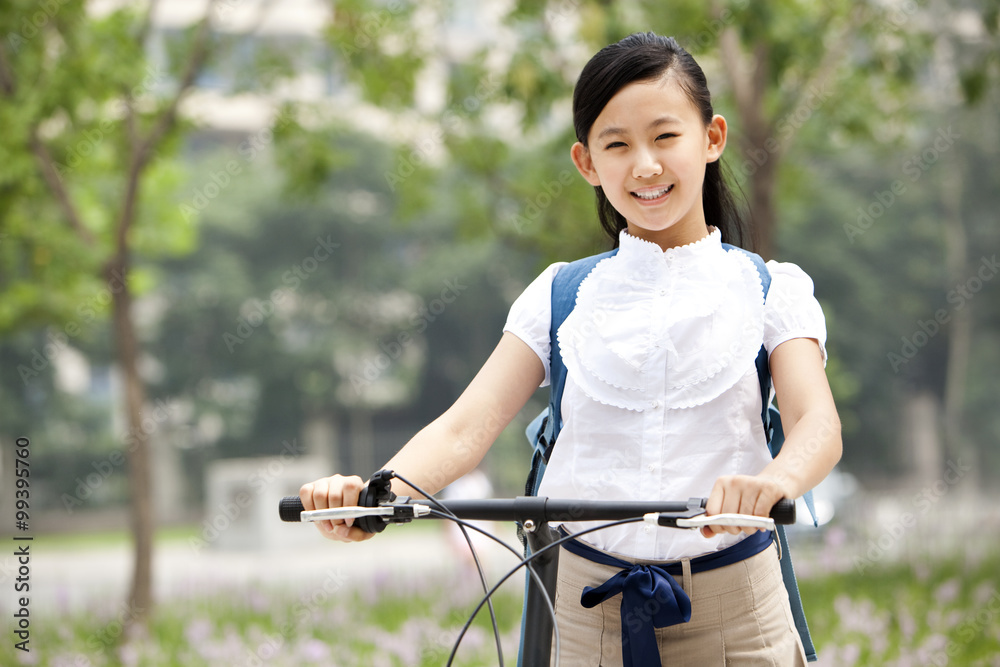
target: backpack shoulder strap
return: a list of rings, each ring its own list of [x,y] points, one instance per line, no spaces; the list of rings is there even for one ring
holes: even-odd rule
[[[769,409],[771,404],[771,380],[767,353],[763,344],[755,361],[762,399],[762,411],[761,416],[769,448],[771,448],[773,427]],[[735,250],[741,252],[751,260],[758,272],[761,281],[765,302],[767,297],[771,281],[771,277],[764,261],[760,256],[747,250],[723,242],[723,248],[729,251]],[[771,451],[772,457],[778,454],[772,447]],[[777,446],[780,450],[780,441]]]
[[[767,353],[763,345],[756,358],[756,364],[762,399],[762,421],[769,450],[773,458],[779,454],[784,441],[784,436],[779,413],[776,407],[772,406],[772,384]],[[728,250],[738,250],[748,256],[754,264],[760,276],[765,300],[768,294],[771,281],[771,277],[764,261],[759,255],[738,247],[723,243],[724,248]],[[802,497],[813,520],[814,526],[818,524],[812,492],[809,491]]]
[[[552,306],[550,322],[550,403],[549,403],[551,435],[545,457],[546,462],[551,454],[551,448],[561,428],[561,402],[566,376],[566,368],[562,360],[557,334],[559,328],[575,307],[578,291],[581,284],[599,262],[618,253],[617,249],[578,260],[561,268],[553,279],[551,302]]]
[[[794,622],[803,644],[808,663],[818,660],[807,624],[789,551],[789,547],[783,526],[778,525],[776,531],[783,555],[780,566],[784,583],[788,594]],[[756,364],[762,399],[762,420],[768,447],[772,456],[777,456],[784,441],[784,436],[779,412],[771,403],[772,384],[766,348],[762,345],[756,360]],[[771,281],[771,277],[764,261],[759,255],[738,247],[723,243],[725,249],[741,251],[749,257],[760,275],[765,301],[767,297]],[[815,525],[818,525],[811,490],[803,497]]]
[[[561,413],[561,402],[566,375],[566,368],[562,361],[556,333],[575,306],[579,286],[600,261],[617,253],[616,249],[611,251],[577,260],[561,267],[554,277],[551,290],[550,345],[550,392],[549,405],[527,427],[526,434],[534,449],[526,487],[526,495],[535,495],[562,424]]]

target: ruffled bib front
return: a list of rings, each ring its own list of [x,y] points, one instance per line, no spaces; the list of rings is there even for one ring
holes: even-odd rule
[[[621,232],[619,253],[598,263],[579,287],[576,306],[556,333],[569,376],[589,398],[607,405],[638,411],[657,407],[686,408],[707,403],[735,385],[751,369],[763,342],[764,296],[759,275],[752,261],[743,252],[723,249],[719,230],[713,230],[708,236],[692,244],[664,251],[657,245]]]

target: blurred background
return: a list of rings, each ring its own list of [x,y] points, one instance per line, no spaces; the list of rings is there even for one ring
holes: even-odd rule
[[[325,543],[311,527],[279,525],[276,499],[334,471],[368,476],[458,396],[497,342],[510,304],[545,265],[605,250],[590,189],[569,161],[572,86],[592,53],[634,31],[672,35],[700,61],[731,134],[724,161],[743,193],[764,257],[799,263],[812,277],[828,322],[829,377],[843,421],[844,457],[816,494],[821,526],[796,525],[791,538],[822,665],[1000,665],[1000,517],[995,486],[1000,473],[1000,298],[1000,189],[1000,2],[887,0],[800,2],[601,0],[297,0],[3,1],[0,13],[0,536],[31,536],[30,642],[18,648],[19,564],[11,554],[0,558],[0,606],[7,626],[1,664],[286,664],[441,665],[478,595],[466,556],[442,526],[402,526],[360,546]],[[542,390],[487,454],[476,489],[507,496],[521,493],[529,459],[523,428],[548,400]],[[520,589],[516,584],[497,605],[507,662],[516,654]],[[497,664],[492,629],[480,623],[463,643],[462,664]],[[486,566],[503,573],[514,561],[491,551]],[[18,458],[30,465],[30,486],[17,484]]]

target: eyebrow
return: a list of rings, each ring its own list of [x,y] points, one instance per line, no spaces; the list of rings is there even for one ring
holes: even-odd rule
[[[681,120],[674,116],[667,114],[654,120],[649,124],[647,129],[653,129],[665,124],[680,124]],[[624,135],[628,133],[625,129],[618,127],[607,127],[598,134],[597,139],[601,139],[607,136],[614,135]]]

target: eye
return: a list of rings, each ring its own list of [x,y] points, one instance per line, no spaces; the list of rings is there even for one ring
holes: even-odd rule
[[[665,133],[660,135],[659,135],[656,140],[672,138],[679,136],[675,133]]]
[[[621,147],[625,146],[625,143],[620,141],[616,141],[610,143],[605,146],[605,150]]]

